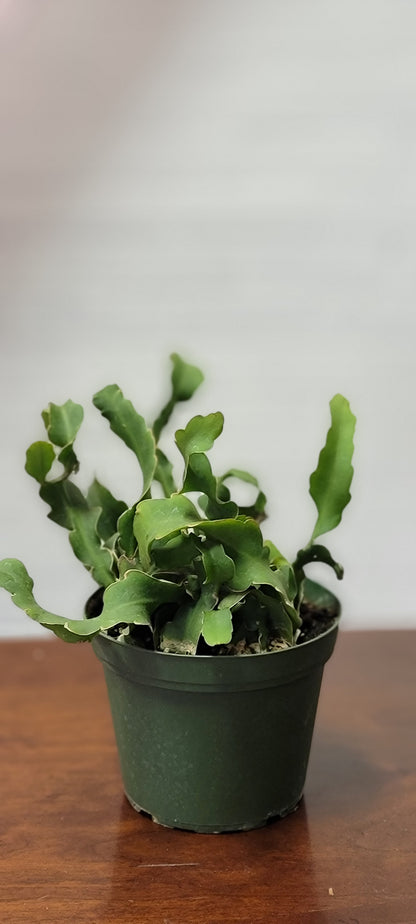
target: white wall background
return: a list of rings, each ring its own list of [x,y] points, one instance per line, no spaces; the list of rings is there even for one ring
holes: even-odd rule
[[[76,617],[94,585],[70,551],[66,532],[48,520],[34,482],[23,471],[26,445],[44,435],[40,412],[50,400],[59,403],[69,397],[89,407],[92,393],[114,380],[150,419],[165,396],[169,352],[176,350],[204,368],[207,381],[192,412],[224,410],[226,430],[213,455],[217,470],[232,464],[258,473],[269,497],[270,517],[264,530],[290,557],[310,537],[315,511],[306,489],[329,423],[328,400],[338,390],[348,396],[358,417],[353,501],[328,545],[345,567],[345,581],[336,587],[343,599],[345,628],[414,627],[415,493],[415,379],[416,111],[415,4],[409,0],[255,0],[12,0],[0,2],[1,404],[0,556],[22,557],[35,580],[37,599],[49,609]],[[117,477],[118,440],[92,408],[78,442],[83,485],[96,473],[130,503],[137,491],[134,459],[125,459]],[[41,632],[1,593],[0,636]],[[181,426],[188,408],[175,419]]]

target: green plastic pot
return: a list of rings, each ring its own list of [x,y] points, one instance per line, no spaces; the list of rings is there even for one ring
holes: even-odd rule
[[[330,628],[314,639],[287,650],[243,656],[184,656],[151,651],[126,643],[121,643],[103,634],[93,640],[93,647],[104,668],[125,790],[128,799],[135,809],[147,813],[159,824],[206,833],[246,830],[263,826],[273,817],[283,817],[295,809],[302,797],[324,665],[334,648],[338,627],[338,617]],[[316,599],[321,593],[339,614],[339,601],[322,588],[308,581],[309,588]]]

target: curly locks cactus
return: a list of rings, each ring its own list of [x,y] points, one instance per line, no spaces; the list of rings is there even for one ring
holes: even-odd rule
[[[144,644],[160,651],[187,654],[216,653],[219,646],[237,646],[241,640],[249,640],[256,650],[296,645],[302,620],[300,614],[306,566],[311,561],[327,562],[341,579],[343,569],[315,539],[337,526],[350,496],[355,418],[346,399],[338,394],[330,401],[331,425],[316,468],[310,479],[310,491],[318,513],[310,541],[291,565],[271,541],[264,541],[260,526],[265,517],[266,498],[252,474],[234,468],[219,477],[214,475],[207,454],[223,430],[223,415],[219,412],[193,417],[183,429],[176,430],[175,443],[185,462],[182,483],[175,484],[172,464],[158,446],[159,437],[177,403],[191,398],[203,379],[201,371],[172,354],[171,397],[150,429],[117,385],[109,385],[94,395],[93,402],[117,435],[136,456],[142,473],[142,492],[133,505],[118,500],[95,479],[85,495],[74,481],[79,465],[73,445],[83,418],[83,408],[69,400],[61,406],[51,403],[42,415],[48,439],[33,443],[27,451],[26,470],[40,485],[40,495],[50,507],[49,518],[68,530],[73,551],[103,590],[101,612],[91,618],[67,619],[48,612],[34,601],[33,582],[21,561],[6,558],[0,564],[0,585],[11,593],[13,601],[32,618],[66,641],[84,641],[105,630],[124,642]],[[234,478],[249,483],[257,488],[257,496],[251,507],[239,507],[231,497],[229,482]],[[151,497],[155,481],[160,485],[165,497]],[[61,462],[59,477],[51,477],[52,464]],[[187,495],[200,493],[197,503]]]

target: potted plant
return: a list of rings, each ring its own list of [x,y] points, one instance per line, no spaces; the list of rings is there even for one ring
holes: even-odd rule
[[[150,429],[117,385],[106,386],[94,396],[93,403],[138,460],[142,473],[142,492],[132,505],[117,499],[96,478],[84,494],[74,481],[79,465],[73,443],[83,418],[83,407],[68,400],[62,407],[51,403],[42,415],[48,438],[28,447],[25,470],[39,482],[40,495],[50,507],[48,517],[68,530],[71,547],[98,585],[81,619],[66,619],[44,610],[33,597],[33,582],[20,560],[6,559],[0,562],[0,585],[9,591],[15,604],[61,639],[69,642],[90,641],[104,667],[126,794],[132,805],[162,824],[206,833],[256,828],[295,809],[302,795],[323,668],[335,645],[340,608],[333,594],[305,578],[305,567],[312,562],[326,562],[341,579],[343,570],[317,538],[337,526],[349,497],[355,419],[345,398],[337,394],[330,403],[331,425],[309,488],[318,512],[311,539],[291,564],[270,540],[264,540],[260,526],[265,517],[266,498],[253,475],[235,468],[215,477],[207,454],[224,427],[221,412],[195,416],[174,435],[185,469],[177,485],[171,463],[159,445],[159,438],[177,403],[190,399],[203,379],[201,372],[173,353],[170,398]],[[229,486],[236,478],[253,485],[257,496],[250,507],[236,505]]]

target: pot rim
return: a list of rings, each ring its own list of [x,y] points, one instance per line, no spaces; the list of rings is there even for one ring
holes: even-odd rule
[[[235,660],[264,657],[266,655],[282,655],[297,650],[304,649],[328,635],[333,630],[338,627],[341,616],[341,603],[334,593],[319,583],[306,577],[305,582],[306,598],[319,610],[319,606],[325,609],[333,607],[333,615],[330,619],[330,625],[316,636],[293,646],[271,651],[251,652],[244,655],[234,655],[220,656],[211,654],[201,655],[182,654],[154,649],[147,649],[129,642],[122,636],[117,637],[109,636],[103,629],[97,636],[117,645],[130,649],[134,649],[164,658],[168,655],[179,660],[185,660],[194,659],[201,663],[220,659]]]
[[[189,662],[191,659],[199,663],[218,661],[238,661],[255,658],[261,658],[278,655],[282,656],[291,652],[305,649],[327,636],[332,632],[339,627],[341,616],[338,614],[332,618],[329,626],[315,637],[294,645],[287,648],[277,649],[269,651],[252,652],[242,655],[218,655],[208,654],[202,655],[182,654],[173,652],[147,648],[128,642],[123,636],[115,637],[110,636],[103,630],[98,633],[98,637],[102,638],[120,648],[142,652],[153,657],[158,656],[164,659],[167,657],[181,661]]]
[[[131,683],[180,691],[192,691],[204,693],[237,692],[289,685],[314,672],[320,671],[333,652],[338,631],[339,615],[328,629],[315,638],[288,649],[252,654],[246,656],[184,655],[151,650],[120,642],[103,634],[96,636],[92,641],[93,650],[105,669]]]

